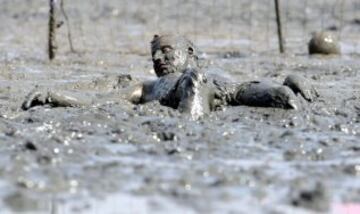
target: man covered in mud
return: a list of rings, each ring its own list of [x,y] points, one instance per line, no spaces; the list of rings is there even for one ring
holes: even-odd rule
[[[282,85],[278,85],[266,82],[255,81],[240,83],[233,83],[222,81],[207,75],[199,65],[198,60],[198,52],[193,43],[184,37],[180,36],[169,35],[159,36],[155,35],[151,43],[151,51],[154,70],[159,79],[153,81],[145,82],[137,86],[130,96],[130,100],[134,103],[138,104],[154,100],[159,100],[161,104],[190,113],[193,118],[197,118],[223,105],[242,105],[262,107],[275,107],[287,109],[297,109],[298,106],[296,94],[300,94],[306,101],[312,102],[318,94],[305,78],[295,75],[289,75]]]
[[[194,120],[209,112],[225,105],[242,105],[262,107],[274,107],[288,109],[297,109],[298,106],[296,94],[300,94],[309,102],[313,101],[317,95],[315,89],[310,85],[306,79],[296,75],[289,75],[282,85],[265,82],[254,81],[241,83],[233,83],[215,78],[206,74],[203,68],[199,67],[198,51],[191,41],[182,36],[170,35],[165,35],[161,36],[155,35],[151,43],[151,51],[154,70],[158,78],[153,81],[149,81],[138,84],[129,94],[129,100],[135,104],[139,104],[151,101],[157,100],[163,105],[171,107],[180,111],[189,113]],[[47,91],[35,91],[29,94],[22,106],[25,111],[33,106],[47,104],[51,106],[73,107],[87,105],[79,99],[59,93]]]

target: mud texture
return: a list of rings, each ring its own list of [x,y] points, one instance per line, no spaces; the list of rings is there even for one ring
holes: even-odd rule
[[[295,15],[287,23],[287,35],[303,43],[287,43],[287,55],[277,55],[276,34],[268,40],[271,47],[256,42],[249,48],[239,48],[244,40],[229,40],[228,16],[220,15],[212,22],[205,18],[213,11],[199,10],[196,14],[202,29],[211,29],[212,24],[223,27],[223,35],[200,30],[190,36],[204,53],[200,54],[202,63],[211,74],[238,82],[266,79],[280,84],[289,74],[297,74],[311,80],[320,97],[310,104],[298,94],[302,106],[297,110],[289,110],[240,106],[223,108],[198,121],[190,120],[188,116],[154,102],[136,106],[124,99],[126,92],[140,82],[154,79],[149,47],[152,36],[173,27],[177,17],[183,33],[190,32],[194,24],[191,19],[178,19],[192,10],[189,1],[176,8],[169,7],[177,1],[165,1],[162,15],[153,16],[159,4],[155,1],[130,2],[106,1],[66,1],[67,12],[72,23],[75,53],[68,52],[65,26],[59,29],[58,53],[53,63],[47,61],[46,42],[48,3],[43,1],[1,0],[0,6],[0,213],[28,212],[33,213],[318,213],[335,213],[340,206],[360,203],[360,116],[359,51],[353,41],[358,41],[360,32],[357,13],[344,14],[341,44],[342,56],[308,56],[307,47],[311,34],[300,27],[303,2],[290,0]],[[39,90],[51,88],[54,92],[69,91],[85,99],[91,97],[90,107],[58,107],[38,106],[23,112],[21,105],[25,96],[37,86]],[[253,2],[255,20],[268,20],[260,11],[268,5],[262,1]],[[321,5],[309,2],[308,20],[320,15]],[[248,32],[247,17],[238,15],[239,24],[245,28],[235,28],[235,33]],[[267,33],[254,27],[252,31],[256,40]],[[168,19],[156,29],[156,20],[165,15]],[[338,20],[329,18],[324,26],[338,25]],[[310,31],[317,28],[309,22],[306,28]],[[217,3],[219,13],[226,10]],[[349,4],[359,5],[354,1],[345,1]],[[249,6],[244,4],[241,8],[246,11]],[[205,2],[198,5],[206,8]],[[325,2],[336,4],[335,0]]]

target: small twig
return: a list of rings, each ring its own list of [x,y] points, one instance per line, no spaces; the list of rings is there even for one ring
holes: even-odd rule
[[[254,1],[250,0],[249,11],[249,36],[248,34],[249,40],[249,51],[251,56],[253,53],[253,42],[254,42],[252,37],[253,33],[252,30],[253,32],[253,25],[252,27],[253,21],[253,2]]]
[[[270,10],[267,14],[266,25],[266,32],[265,37],[267,45],[266,48],[269,49],[270,45],[269,35],[270,25],[270,21],[269,23],[271,15],[270,14]],[[272,1],[266,1],[268,2],[267,7],[270,8],[271,2]]]
[[[324,0],[322,1],[321,10],[321,30],[323,31],[325,27],[325,23],[323,22],[325,22],[325,18],[326,18],[324,14],[325,14],[326,8],[325,3],[326,5],[326,1]]]
[[[307,32],[308,34],[307,29],[307,6],[308,6],[307,4],[307,0],[304,1],[303,17],[302,23],[303,29],[303,37],[306,41],[307,35],[308,37]]]
[[[55,15],[56,11],[56,0],[50,0],[49,3],[50,8],[49,13],[49,19],[48,28],[49,26],[48,35],[48,55],[50,60],[53,60],[55,57],[55,53],[57,48],[56,43],[56,27],[57,27]]]
[[[282,34],[282,30],[280,14],[279,4],[279,0],[275,0],[275,6],[276,18],[278,34],[279,46],[280,53],[284,53],[285,52],[284,48],[284,44],[282,43],[284,43]]]
[[[344,12],[345,4],[345,0],[341,0],[340,11],[340,28],[338,37],[339,41],[341,40],[343,28],[344,28]]]
[[[61,12],[63,15],[65,19],[67,27],[67,34],[68,40],[70,47],[70,51],[72,52],[76,52],[73,45],[72,40],[72,36],[71,32],[70,23],[69,19],[65,11],[64,6],[64,0],[61,0],[60,4],[60,8]]]

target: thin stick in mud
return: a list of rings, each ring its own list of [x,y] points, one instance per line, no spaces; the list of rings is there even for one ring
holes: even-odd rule
[[[56,45],[56,20],[55,16],[56,10],[56,0],[49,0],[49,4],[50,8],[49,13],[48,34],[48,55],[50,60],[53,60],[55,57],[55,53],[57,48]]]
[[[280,53],[284,53],[285,51],[284,46],[284,42],[282,34],[282,29],[280,13],[279,4],[279,0],[274,0],[275,2],[275,9],[276,15],[277,29],[278,35],[279,47]]]
[[[70,51],[74,53],[75,51],[75,49],[72,42],[72,37],[70,23],[69,19],[66,12],[64,8],[64,1],[66,0],[61,0],[60,3],[60,8],[61,12],[63,15],[65,19],[67,27],[67,35],[70,48]]]

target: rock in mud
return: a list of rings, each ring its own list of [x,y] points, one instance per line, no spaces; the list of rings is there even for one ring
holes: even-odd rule
[[[341,54],[339,42],[338,41],[332,33],[328,32],[317,32],[315,33],[314,33],[311,39],[308,44],[308,50],[310,55],[313,54],[322,54],[326,55],[335,54]]]

